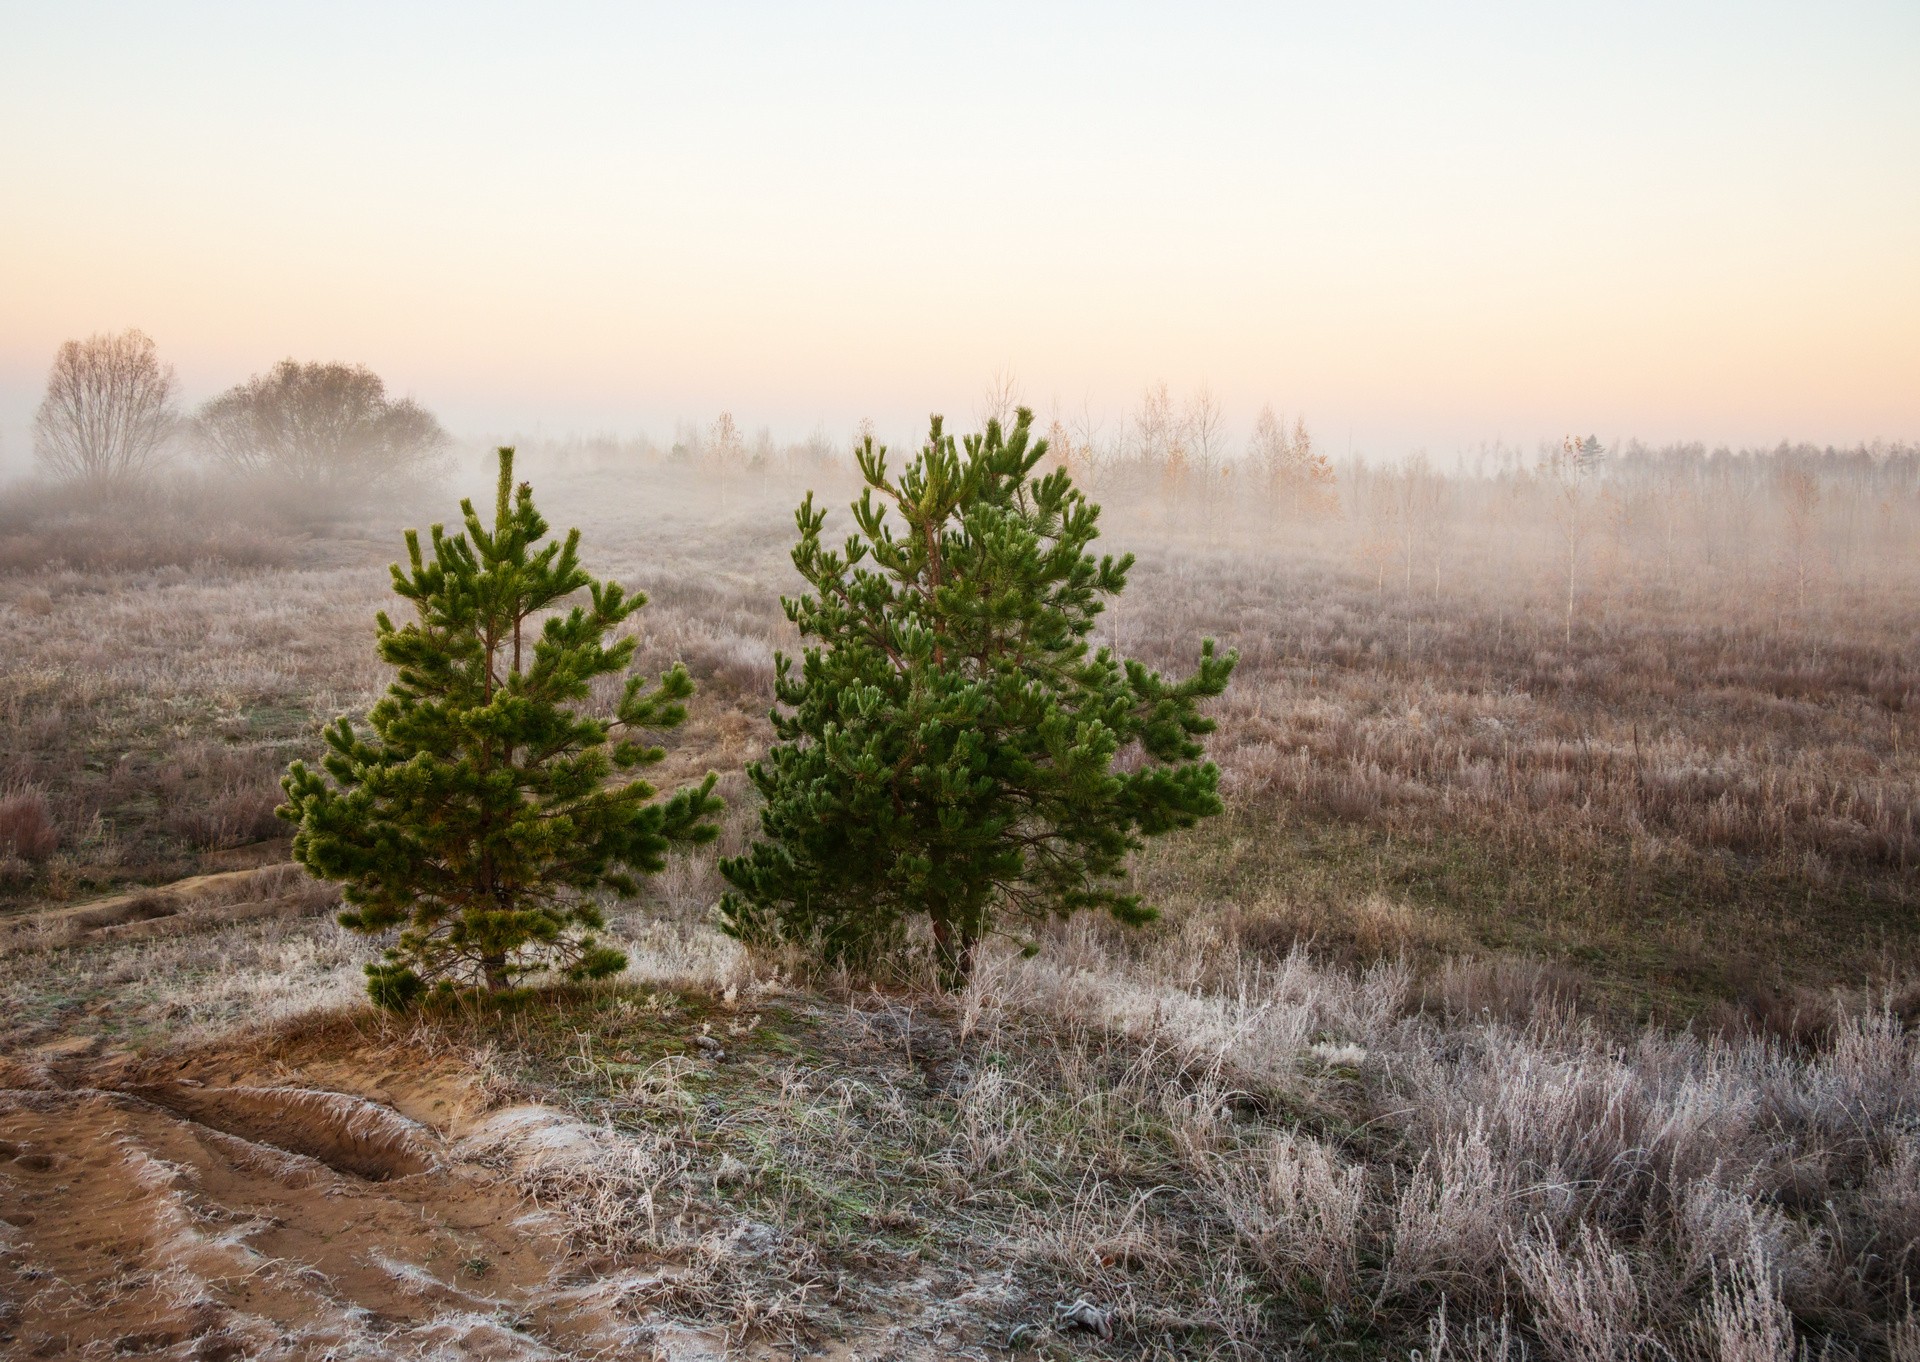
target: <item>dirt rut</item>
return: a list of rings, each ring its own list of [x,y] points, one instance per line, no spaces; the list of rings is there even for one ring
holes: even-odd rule
[[[634,1322],[607,1318],[556,1290],[555,1269],[564,1259],[556,1227],[492,1174],[451,1157],[442,1134],[362,1096],[293,1086],[198,1087],[182,1082],[125,1090],[0,1088],[0,1355],[34,1357],[113,1354],[197,1359],[448,1356],[511,1359],[626,1352],[635,1341]]]
[[[278,863],[194,876],[157,887],[135,889],[95,899],[0,917],[0,949],[22,944],[53,945],[175,935],[221,925],[324,908],[333,902],[333,894],[290,863]]]
[[[350,1094],[290,1086],[209,1088],[199,1085],[149,1085],[133,1089],[134,1094],[170,1111],[232,1136],[306,1156],[338,1172],[375,1182],[430,1172],[440,1165],[434,1132],[385,1106]]]

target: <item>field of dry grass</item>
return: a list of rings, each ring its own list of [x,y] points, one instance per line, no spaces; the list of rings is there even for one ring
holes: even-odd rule
[[[614,916],[635,965],[612,986],[395,1026],[356,1010],[357,970],[372,948],[327,921],[326,900],[278,871],[277,775],[330,715],[364,709],[383,683],[369,645],[398,526],[268,526],[249,552],[222,556],[193,507],[151,516],[137,545],[87,556],[109,530],[82,509],[0,527],[0,607],[12,651],[0,691],[0,997],[22,1090],[125,1090],[219,1050],[244,1068],[385,1101],[365,1074],[414,1052],[455,1064],[477,1110],[538,1103],[588,1132],[537,1158],[475,1143],[460,1158],[558,1214],[568,1282],[611,1282],[615,1335],[671,1353],[672,1330],[746,1349],[793,1338],[866,1355],[1360,1356],[1614,1358],[1920,1357],[1911,1250],[1920,1235],[1919,763],[1913,758],[1920,506],[1909,481],[1835,481],[1813,503],[1769,470],[1683,479],[1649,458],[1570,511],[1518,474],[1455,482],[1348,474],[1339,519],[1275,523],[1243,493],[1152,499],[1138,470],[1105,468],[1111,540],[1141,561],[1104,637],[1132,656],[1179,669],[1205,632],[1242,651],[1215,742],[1229,814],[1141,856],[1135,875],[1166,918],[1137,934],[1087,922],[1055,932],[1035,961],[999,958],[957,999],[779,974],[711,932],[711,860],[683,858]],[[732,847],[752,823],[738,767],[764,744],[772,650],[791,644],[779,604],[797,475],[733,476],[721,501],[693,502],[687,469],[536,458],[532,473],[550,519],[584,525],[588,564],[643,589],[642,666],[684,659],[703,689],[671,747],[666,777],[720,769]],[[501,1337],[568,1351],[574,1324],[505,1313]],[[165,903],[139,888],[227,871]],[[212,1276],[202,1290],[237,1322],[244,1302]],[[1562,551],[1577,542],[1572,610]],[[367,1052],[365,1072],[319,1058]],[[35,1252],[31,1223],[4,1253]]]
[[[1557,997],[1552,976],[1522,965],[1458,962],[1425,980],[1406,962],[1353,966],[1236,953],[1232,924],[1196,916],[1148,940],[1085,924],[1056,933],[1032,962],[1002,955],[956,999],[779,978],[668,905],[617,921],[635,963],[616,983],[395,1023],[356,1005],[361,944],[299,902],[277,918],[186,921],[170,936],[77,940],[0,959],[0,1003],[29,1023],[5,1063],[17,1167],[0,1167],[0,1212],[14,1227],[0,1261],[31,1270],[11,1325],[76,1338],[75,1300],[141,1314],[166,1346],[259,1337],[270,1321],[298,1329],[288,1356],[433,1355],[422,1343],[483,1320],[494,1357],[648,1346],[671,1358],[689,1338],[756,1356],[795,1340],[850,1356],[1367,1356],[1791,1358],[1797,1337],[1842,1356],[1911,1358],[1920,1330],[1907,1298],[1920,1226],[1920,1035],[1871,999],[1845,1009],[1820,1045],[1601,1024]],[[132,1234],[110,1253],[84,1256],[46,1237],[66,1187],[87,1185],[92,1128],[189,1167],[153,1104],[257,1145],[319,1160],[331,1211],[353,1197],[382,1271],[272,1309],[242,1287],[305,1261],[280,1235],[233,1263],[182,1257],[178,1230]],[[448,1213],[446,1177],[545,1208],[543,1268],[529,1276],[479,1224],[397,1235],[392,1204]],[[334,1093],[423,1122],[442,1162],[371,1174],[310,1118]],[[306,1213],[282,1193],[228,1187],[236,1151],[201,1135],[206,1171],[179,1186],[209,1236]],[[439,1284],[402,1311],[392,1301],[397,1262]],[[455,1264],[501,1263],[478,1312]],[[452,1086],[431,1105],[412,1095],[423,1074]],[[357,1302],[385,1313],[358,1327],[339,1312]]]
[[[1141,864],[1163,901],[1233,904],[1254,933],[1286,945],[1298,934],[1343,957],[1516,951],[1566,967],[1625,1010],[1686,1017],[1721,1002],[1777,1011],[1799,990],[1863,983],[1911,971],[1920,903],[1920,763],[1912,724],[1920,616],[1914,489],[1852,507],[1830,492],[1825,538],[1809,549],[1749,506],[1743,528],[1701,518],[1675,546],[1628,492],[1589,509],[1576,613],[1567,628],[1552,511],[1491,478],[1452,486],[1449,520],[1396,529],[1409,496],[1388,474],[1359,478],[1338,521],[1261,520],[1247,505],[1146,502],[1112,472],[1109,540],[1140,555],[1132,590],[1107,617],[1103,641],[1170,669],[1184,666],[1203,632],[1242,652],[1215,745],[1232,816]],[[319,721],[367,706],[383,682],[368,642],[400,523],[449,508],[405,508],[386,527],[254,527],[272,561],[207,557],[200,546],[246,508],[216,501],[212,510],[144,516],[137,544],[156,564],[73,566],[87,545],[116,542],[121,519],[88,526],[41,515],[30,541],[54,566],[0,573],[0,598],[15,661],[0,684],[0,903],[25,904],[235,865],[282,831],[271,815],[285,762],[313,749]],[[780,610],[797,474],[729,478],[722,501],[693,499],[699,469],[568,464],[552,458],[540,490],[556,521],[583,524],[598,565],[652,594],[641,625],[643,667],[684,659],[704,687],[691,728],[673,739],[677,768],[734,773],[764,740],[771,652],[790,640]]]

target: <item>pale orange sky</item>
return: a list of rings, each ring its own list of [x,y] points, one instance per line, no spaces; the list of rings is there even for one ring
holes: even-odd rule
[[[729,407],[745,428],[842,433],[864,414],[904,437],[934,408],[966,419],[990,370],[1011,366],[1034,403],[1120,412],[1149,380],[1210,384],[1242,430],[1263,400],[1307,415],[1337,451],[1349,437],[1375,454],[1580,431],[1737,442],[1920,438],[1920,6],[1836,4],[1404,6],[972,7],[599,6],[42,5],[5,2],[0,26],[0,458],[17,462],[53,348],[70,336],[137,325],[153,335],[196,401],[287,356],[363,360],[463,432],[671,429]]]

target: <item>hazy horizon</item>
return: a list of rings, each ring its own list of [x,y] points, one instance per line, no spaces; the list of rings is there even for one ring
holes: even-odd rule
[[[841,437],[865,416],[893,439],[912,439],[931,410],[969,422],[989,373],[1010,368],[1035,407],[1123,414],[1149,382],[1212,386],[1239,441],[1262,403],[1305,414],[1327,450],[1389,456],[1581,433],[1736,444],[1909,440],[1920,434],[1920,172],[1920,13],[1897,5],[1388,8],[1359,14],[1232,6],[1173,16],[1143,9],[985,8],[940,17],[875,8],[571,8],[302,6],[44,7],[7,3],[0,108],[20,134],[0,146],[0,466],[22,466],[33,405],[61,340],[133,326],[152,334],[194,403],[287,357],[363,361],[462,435],[670,432],[729,409],[743,429]]]

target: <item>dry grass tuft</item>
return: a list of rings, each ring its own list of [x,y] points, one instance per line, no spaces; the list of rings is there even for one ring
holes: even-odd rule
[[[34,862],[45,861],[59,846],[59,835],[53,824],[44,794],[37,788],[31,787],[0,795],[0,860],[11,859]]]

